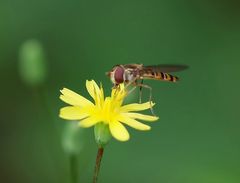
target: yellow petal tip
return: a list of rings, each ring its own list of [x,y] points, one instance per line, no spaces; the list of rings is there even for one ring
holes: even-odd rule
[[[143,130],[147,131],[152,129],[150,128],[152,127],[148,126],[144,129]]]
[[[78,124],[79,127],[84,128],[89,128],[87,127],[80,122]]]
[[[153,116],[152,120],[153,122],[159,120],[159,117],[155,116]]]
[[[81,123],[80,121],[78,124],[79,127],[84,128],[88,128],[90,127],[82,124]]]
[[[129,136],[125,138],[123,138],[119,139],[121,138],[117,138],[118,141],[125,142],[129,140],[130,138],[130,136]]]
[[[66,91],[66,88],[64,87],[61,89],[60,88],[60,92],[63,93],[65,89]]]

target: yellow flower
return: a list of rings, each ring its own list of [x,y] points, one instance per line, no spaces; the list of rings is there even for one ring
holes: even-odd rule
[[[143,104],[134,103],[126,105],[123,105],[123,100],[128,95],[122,83],[117,89],[112,89],[111,97],[104,97],[104,92],[102,86],[99,87],[94,80],[91,81],[86,81],[86,87],[88,92],[93,99],[94,103],[80,95],[66,88],[61,91],[60,99],[68,104],[72,105],[60,109],[60,117],[64,119],[71,120],[79,120],[80,127],[88,128],[93,126],[99,123],[103,123],[108,125],[111,135],[115,138],[120,141],[127,141],[129,138],[129,134],[123,124],[127,125],[138,130],[150,130],[150,126],[143,124],[137,120],[151,121],[155,121],[159,118],[155,116],[141,114],[135,112],[145,110],[151,108],[151,102],[141,103]]]

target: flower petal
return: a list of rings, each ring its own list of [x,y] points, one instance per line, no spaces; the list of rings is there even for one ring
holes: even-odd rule
[[[79,124],[80,127],[87,128],[92,126],[99,122],[99,119],[98,119],[94,117],[88,117],[88,118],[81,120]]]
[[[98,86],[94,80],[88,81],[87,79],[86,81],[86,88],[91,97],[95,100],[96,99],[96,95],[100,93],[100,90]]]
[[[101,102],[104,102],[104,92],[101,82],[100,84],[100,98]]]
[[[60,95],[60,99],[66,103],[70,104],[71,105],[78,106],[82,107],[80,106],[93,106],[93,103],[82,96],[66,88],[64,88],[61,90],[59,91],[64,95]]]
[[[104,118],[110,119],[109,118],[109,117],[111,114],[111,98],[110,97],[106,97],[106,98],[103,104],[102,109],[101,115],[105,117]]]
[[[130,137],[128,131],[126,129],[120,122],[117,121],[113,121],[109,123],[109,128],[111,133],[113,137],[120,141],[125,141],[129,140]]]
[[[122,106],[120,110],[121,110],[121,112],[137,111],[140,111],[148,109],[154,106],[155,104],[153,103],[148,102],[144,103],[140,103],[142,104],[135,103]]]
[[[125,87],[123,83],[119,84],[118,86],[116,86],[112,89],[111,96],[112,98],[117,97],[115,98],[120,98],[120,99],[124,97],[126,94]]]
[[[122,115],[127,116],[134,119],[138,119],[146,121],[155,121],[159,119],[159,117],[150,115],[146,115],[138,113],[133,113],[130,112],[126,113],[122,113]]]
[[[123,123],[128,125],[129,126],[138,130],[144,130],[142,131],[149,130],[151,129],[151,127],[140,122],[136,120],[126,116],[122,115],[120,116],[119,116],[118,120]]]
[[[68,107],[64,107],[60,109],[60,113],[59,116],[64,119],[71,120],[80,120],[89,116],[89,114],[85,111],[80,108],[81,107],[74,106],[66,106]]]

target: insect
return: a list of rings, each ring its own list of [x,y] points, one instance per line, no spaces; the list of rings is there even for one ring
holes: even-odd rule
[[[182,65],[159,65],[145,66],[142,64],[123,64],[121,65],[115,65],[110,71],[106,73],[110,78],[115,87],[122,83],[126,84],[126,86],[132,85],[136,87],[132,88],[135,89],[138,85],[140,88],[139,101],[141,104],[142,88],[146,88],[150,90],[149,102],[150,101],[152,101],[152,89],[150,86],[143,84],[143,80],[148,79],[156,80],[161,81],[176,82],[180,79],[176,76],[174,76],[168,73],[173,72],[175,72],[183,70],[189,67]],[[141,81],[140,83],[138,82]]]

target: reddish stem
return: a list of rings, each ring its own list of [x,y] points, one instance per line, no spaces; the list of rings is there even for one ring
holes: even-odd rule
[[[98,150],[96,160],[94,174],[93,179],[93,183],[97,183],[98,176],[100,168],[102,158],[104,150],[101,146],[99,149],[98,147]]]

